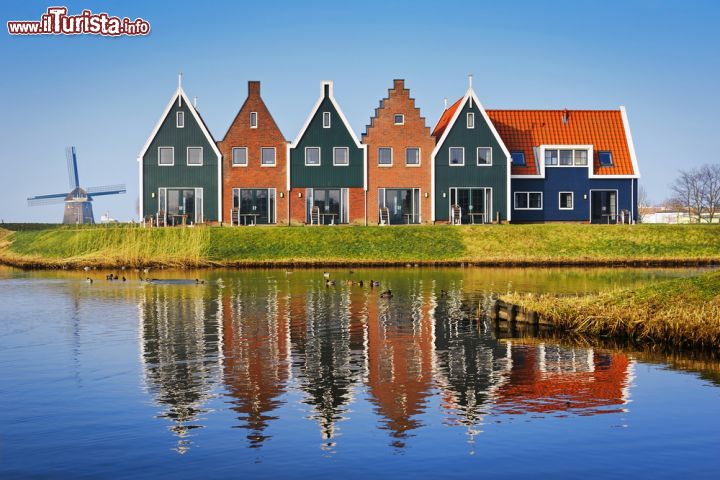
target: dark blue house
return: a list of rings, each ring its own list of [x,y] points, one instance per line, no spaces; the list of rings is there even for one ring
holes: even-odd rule
[[[639,170],[625,109],[621,107],[617,110],[486,110],[512,157],[510,209],[512,221],[516,223],[531,222],[546,222],[635,223],[637,216],[637,203]]]

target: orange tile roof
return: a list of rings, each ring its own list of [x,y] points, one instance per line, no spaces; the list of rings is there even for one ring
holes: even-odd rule
[[[464,97],[457,101],[444,111],[434,129],[432,134],[436,139],[438,141],[452,118],[455,112],[459,107]]]
[[[593,170],[596,175],[628,175],[635,174],[620,110],[568,110],[568,122],[563,124],[563,110],[486,110],[509,151],[521,151],[525,153],[526,166],[512,166],[512,175],[539,174],[533,148],[542,145],[593,145]],[[598,151],[612,151],[613,167],[600,167],[598,157]],[[436,130],[440,125],[449,109],[443,115]]]

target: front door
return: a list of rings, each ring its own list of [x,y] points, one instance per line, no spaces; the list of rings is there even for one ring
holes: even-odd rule
[[[591,192],[591,223],[608,224],[613,224],[617,223],[617,191],[613,190],[595,190]]]
[[[233,198],[234,208],[238,208],[239,218],[240,225],[266,224],[274,222],[274,189],[233,189]]]
[[[460,207],[461,221],[462,224],[475,224],[488,223],[492,221],[491,212],[491,196],[492,192],[491,188],[450,188],[450,210],[452,218],[453,205],[457,205]]]

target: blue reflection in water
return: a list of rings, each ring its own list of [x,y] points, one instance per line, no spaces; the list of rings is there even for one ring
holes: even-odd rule
[[[401,478],[469,476],[481,471],[491,476],[545,475],[666,476],[689,471],[701,477],[720,467],[714,453],[720,439],[718,363],[677,358],[672,365],[701,372],[704,379],[654,364],[648,355],[564,345],[542,340],[498,340],[494,331],[472,314],[487,295],[513,285],[556,285],[568,278],[554,270],[517,273],[471,270],[413,271],[332,272],[337,285],[327,285],[320,272],[205,272],[206,285],[144,284],[132,276],[126,284],[98,282],[91,286],[74,274],[28,274],[5,270],[0,277],[0,301],[5,308],[0,324],[0,425],[0,476],[175,477],[275,476],[389,476]],[[619,281],[610,271],[576,273],[562,290],[590,290]],[[619,271],[623,283],[656,281],[658,273]],[[380,277],[382,286],[372,290],[366,280]],[[393,299],[380,298],[379,292],[392,287]],[[350,282],[366,278],[363,288]]]

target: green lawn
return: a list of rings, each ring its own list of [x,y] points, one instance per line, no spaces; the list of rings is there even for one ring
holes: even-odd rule
[[[18,265],[53,266],[162,264],[196,266],[283,263],[447,263],[464,262],[505,264],[518,263],[564,263],[683,262],[720,262],[720,225],[655,225],[611,226],[568,224],[541,225],[429,226],[367,227],[346,226],[326,227],[214,227],[145,229],[128,225],[85,227],[61,227],[38,230],[3,231],[0,237],[0,261]]]

